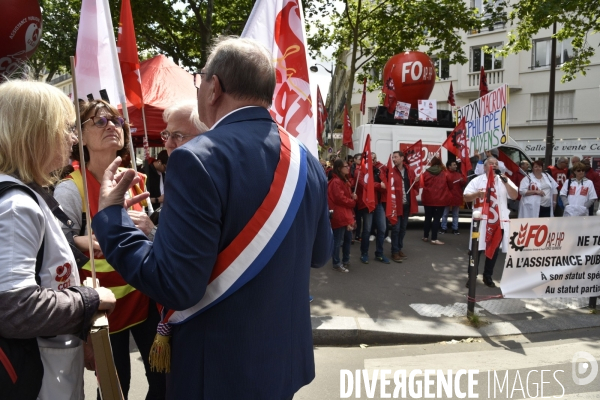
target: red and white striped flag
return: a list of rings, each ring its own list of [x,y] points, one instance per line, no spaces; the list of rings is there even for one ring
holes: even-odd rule
[[[136,41],[135,32],[132,14],[130,0],[122,0],[117,46],[119,62],[125,91],[126,96],[129,102],[133,104],[136,108],[141,109],[144,105],[141,83],[140,66]]]
[[[90,98],[97,99],[108,99],[111,104],[115,106],[125,103],[125,96],[120,79],[120,68],[116,61],[117,57],[116,45],[109,7],[107,0],[83,0],[82,4],[76,49],[76,80],[78,91],[78,96],[86,100]]]
[[[306,37],[301,4],[298,0],[257,0],[241,36],[254,39],[262,43],[273,55],[273,61],[276,65],[277,81],[273,99],[273,104],[270,111],[275,121],[303,143],[316,158],[318,156],[315,129],[315,120],[312,110],[312,103],[308,70]]]
[[[368,134],[365,142],[364,149],[362,154],[361,163],[360,177],[362,189],[362,200],[369,210],[369,212],[373,212],[376,206],[375,192],[374,189],[373,164],[372,158],[370,134]]]

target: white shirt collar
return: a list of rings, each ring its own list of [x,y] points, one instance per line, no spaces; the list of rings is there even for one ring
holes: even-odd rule
[[[253,107],[261,108],[257,106],[246,106],[244,107],[243,107],[233,110],[218,120],[209,130],[213,130],[221,121],[230,115],[240,110]]]

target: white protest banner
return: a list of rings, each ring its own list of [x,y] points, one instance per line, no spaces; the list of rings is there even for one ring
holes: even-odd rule
[[[409,118],[410,107],[411,107],[410,103],[406,103],[398,101],[396,105],[396,107],[394,117],[396,119],[403,119],[405,120]]]
[[[457,118],[459,122],[464,116],[466,120],[468,146],[470,150],[470,155],[474,156],[485,151],[498,147],[508,142],[509,133],[508,128],[508,86],[505,84],[457,110]]]
[[[418,119],[425,121],[437,121],[437,100],[418,100]]]
[[[598,229],[600,218],[592,217],[552,218],[536,218],[514,219],[510,221],[509,246],[506,258],[501,285],[504,297],[513,298],[595,297],[600,295],[600,233]]]

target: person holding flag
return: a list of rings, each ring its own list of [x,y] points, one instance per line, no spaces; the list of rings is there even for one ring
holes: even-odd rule
[[[440,233],[443,234],[447,233],[448,226],[447,223],[449,213],[452,211],[452,233],[459,236],[458,225],[459,211],[460,207],[463,203],[463,190],[466,184],[466,180],[463,174],[458,171],[458,166],[457,161],[450,160],[446,163],[447,171],[446,176],[450,194],[450,202],[445,208],[442,215]]]
[[[397,202],[397,222],[392,225],[391,237],[392,241],[391,247],[392,253],[392,261],[400,263],[407,257],[402,251],[403,247],[403,241],[406,231],[409,215],[418,212],[417,194],[419,191],[419,183],[414,172],[404,163],[405,157],[403,151],[393,151],[392,160],[394,167],[388,173],[393,173],[394,183],[395,198]]]
[[[355,179],[357,179],[357,220],[361,220],[362,226],[360,251],[361,251],[360,261],[364,264],[369,264],[369,240],[372,224],[375,224],[375,228],[378,233],[376,240],[375,260],[389,265],[390,261],[383,253],[383,245],[386,227],[385,210],[382,204],[386,197],[385,193],[386,187],[385,182],[380,179],[380,170],[374,166],[373,154],[370,149],[370,135],[367,135],[361,161],[361,167],[355,171]]]
[[[506,252],[508,248],[509,216],[508,199],[517,199],[518,190],[514,183],[498,171],[498,160],[493,157],[488,157],[483,165],[485,173],[473,179],[466,187],[463,198],[465,202],[474,202],[472,210],[482,212],[482,220],[479,231],[481,233],[478,250],[481,258],[482,252],[485,251],[486,260],[483,275],[483,283],[490,288],[496,287],[492,277],[494,268],[500,247]]]

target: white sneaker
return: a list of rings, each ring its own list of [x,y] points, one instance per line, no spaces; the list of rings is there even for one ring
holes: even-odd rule
[[[391,243],[392,242],[391,237],[387,236],[385,239],[385,240],[387,243]]]
[[[373,235],[372,234],[369,238],[369,241],[372,242],[374,241],[376,237]]]

